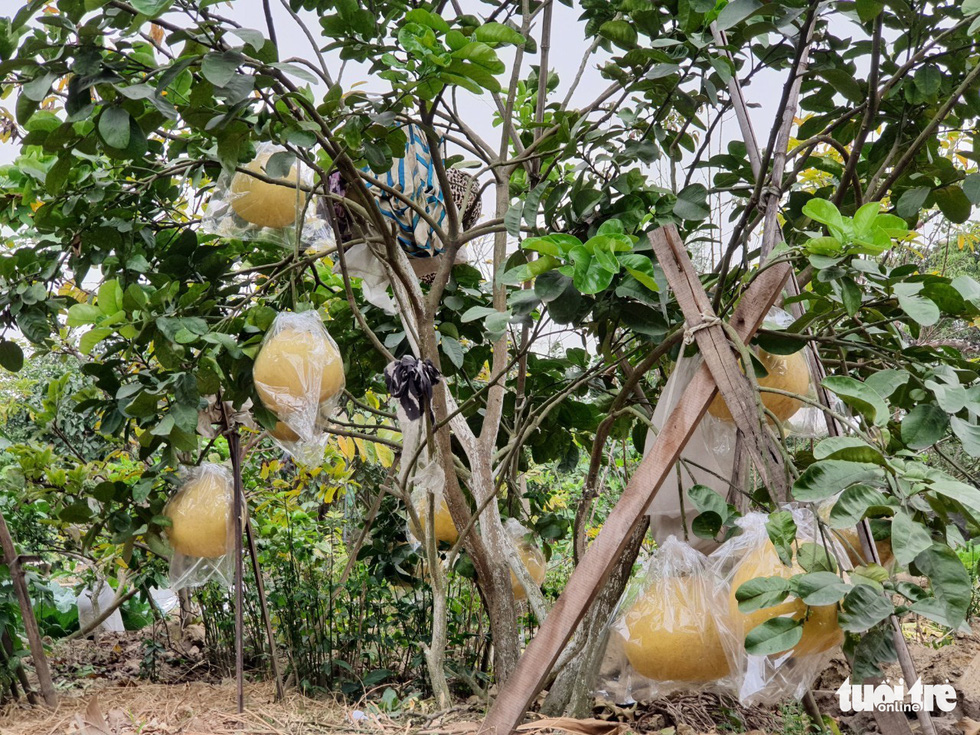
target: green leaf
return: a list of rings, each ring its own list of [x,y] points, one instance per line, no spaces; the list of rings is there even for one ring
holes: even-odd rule
[[[84,354],[89,354],[97,344],[114,333],[114,329],[110,327],[97,327],[90,330],[83,335],[79,342],[79,350]]]
[[[780,604],[789,594],[791,590],[790,579],[778,577],[763,577],[750,579],[741,584],[735,591],[735,595],[739,610],[743,613],[748,613]]]
[[[894,605],[887,597],[865,584],[858,584],[843,597],[842,610],[839,615],[839,622],[842,629],[848,632],[857,633],[863,633],[889,617],[894,611]]]
[[[840,286],[842,303],[847,314],[852,317],[857,314],[861,307],[863,295],[861,289],[851,277],[845,276],[839,280]]]
[[[954,434],[959,438],[964,450],[972,457],[980,457],[980,427],[970,423],[956,416],[950,416],[950,422]]]
[[[876,464],[835,460],[823,460],[810,465],[800,476],[793,485],[793,496],[799,501],[810,502],[823,500],[848,487],[855,484],[879,479],[883,473]]]
[[[823,386],[841,398],[845,403],[861,413],[872,423],[883,426],[888,420],[890,412],[886,403],[876,391],[868,385],[848,376],[829,376],[822,381]]]
[[[727,517],[728,513],[728,505],[726,501],[722,496],[712,489],[703,485],[695,485],[688,489],[687,494],[690,499],[699,513],[710,512],[715,512],[723,519]]]
[[[23,366],[24,360],[24,356],[23,351],[17,343],[6,339],[0,339],[0,366],[9,371],[15,373],[20,371]]]
[[[526,40],[523,35],[508,26],[495,22],[490,22],[477,27],[474,33],[474,38],[479,41],[494,43],[503,43],[515,45],[523,45]]]
[[[940,611],[944,617],[943,624],[956,629],[964,622],[972,600],[973,587],[970,575],[954,550],[942,544],[934,544],[916,557],[914,566],[929,579],[931,588]],[[915,603],[912,607],[913,611],[929,616],[927,612],[928,606]]]
[[[707,202],[707,190],[702,184],[691,184],[679,192],[673,208],[674,214],[679,218],[683,220],[700,221],[705,219],[711,214]]]
[[[123,107],[107,107],[99,118],[98,127],[99,133],[106,145],[112,148],[123,150],[128,147],[130,140],[130,115]]]
[[[155,18],[165,12],[172,4],[173,0],[133,0],[131,4],[138,12],[151,18]]]
[[[829,525],[834,529],[852,528],[864,518],[869,509],[876,507],[886,507],[888,502],[883,493],[876,489],[868,486],[859,484],[848,488],[841,494],[830,513]]]
[[[841,214],[837,207],[831,202],[820,198],[812,198],[805,203],[801,211],[804,215],[817,222],[843,231],[843,219]]]
[[[201,71],[204,77],[216,87],[221,88],[229,84],[236,74],[238,68],[244,60],[243,55],[235,51],[227,51],[220,53],[210,53],[205,56],[201,65]]]
[[[123,292],[121,287],[116,279],[111,279],[104,282],[99,289],[96,303],[102,313],[107,316],[115,314],[123,309]]]
[[[101,310],[95,305],[84,303],[74,305],[69,308],[66,321],[66,325],[70,327],[75,327],[89,324],[93,324],[103,315]]]
[[[920,404],[912,409],[901,421],[901,434],[902,440],[909,449],[920,450],[931,446],[941,439],[945,433],[949,423],[948,414],[935,404]]]
[[[919,554],[932,545],[933,541],[929,530],[920,523],[916,522],[906,511],[898,511],[893,518],[891,528],[891,542],[895,558],[902,567],[908,566]]]
[[[966,176],[962,185],[963,191],[971,203],[975,205],[980,203],[980,173],[974,173]],[[980,0],[976,1],[980,4]]]
[[[816,460],[830,459],[843,460],[855,462],[866,462],[885,466],[887,461],[881,452],[858,437],[851,437],[842,436],[825,438],[814,448],[813,455]]]
[[[465,323],[484,318],[496,312],[496,309],[491,307],[473,306],[463,313],[460,318],[461,322]]]
[[[766,656],[790,650],[798,644],[802,636],[803,630],[801,620],[795,620],[790,617],[778,617],[767,620],[750,631],[746,637],[745,642],[746,651],[753,655]]]
[[[936,190],[934,194],[936,203],[943,214],[949,221],[958,224],[965,222],[969,219],[972,208],[972,203],[959,185],[951,185]]]
[[[961,6],[961,10],[964,16],[971,16],[980,13],[980,0],[964,0]]]
[[[612,41],[618,46],[625,49],[630,49],[635,47],[637,42],[637,33],[634,27],[628,21],[622,20],[611,20],[603,23],[599,28],[599,35]]]
[[[441,345],[443,353],[447,356],[452,364],[457,368],[462,368],[464,357],[464,352],[462,346],[457,339],[446,335],[442,335],[441,340]]]
[[[571,250],[570,255],[573,261],[573,282],[578,291],[584,294],[595,294],[608,288],[615,274],[603,268],[597,259],[582,246],[576,246]]]
[[[916,187],[906,190],[899,198],[896,207],[896,211],[899,216],[907,219],[917,216],[932,190],[928,187]]]
[[[725,31],[746,19],[762,5],[758,0],[730,0],[721,10],[716,21],[718,30]]]
[[[838,575],[827,571],[817,571],[808,573],[795,578],[798,594],[805,604],[812,606],[820,606],[837,603],[848,592],[851,586],[843,581]]]
[[[766,528],[769,539],[773,544],[781,561],[788,566],[792,564],[792,546],[796,540],[798,530],[791,513],[787,511],[778,511],[771,514],[766,523]]]

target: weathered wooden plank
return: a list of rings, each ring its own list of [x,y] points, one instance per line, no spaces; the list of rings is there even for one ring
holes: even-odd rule
[[[643,459],[599,533],[572,574],[564,591],[522,656],[514,672],[504,684],[481,727],[481,733],[509,735],[522,720],[530,704],[541,689],[546,678],[622,552],[632,531],[640,521],[692,433],[704,415],[717,390],[707,366],[702,366],[684,392],[656,439],[648,455]],[[742,340],[749,340],[758,329],[791,272],[789,264],[781,263],[762,272],[750,285],[729,322]]]
[[[651,233],[649,238],[658,260],[683,312],[704,360],[716,384],[745,440],[745,447],[755,464],[763,481],[775,500],[788,501],[788,482],[783,457],[771,433],[759,414],[755,392],[740,368],[727,335],[714,313],[712,304],[699,279],[681,238],[674,225],[668,225]]]

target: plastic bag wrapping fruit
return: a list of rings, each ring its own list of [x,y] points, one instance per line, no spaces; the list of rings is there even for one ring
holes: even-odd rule
[[[411,495],[411,503],[419,519],[421,536],[417,532],[410,518],[408,525],[409,535],[419,543],[425,543],[427,536],[430,520],[434,516],[433,527],[436,543],[454,544],[458,538],[458,531],[453,520],[444,494],[445,484],[444,472],[438,461],[432,460],[416,473],[413,479],[414,486]]]
[[[543,552],[530,541],[531,532],[515,518],[508,518],[504,523],[504,530],[514,543],[519,557],[532,581],[539,587],[544,583],[547,569],[547,562]],[[511,581],[512,589],[515,599],[519,601],[527,598],[526,590],[516,575],[511,570]]]
[[[308,464],[316,463],[322,457],[327,438],[323,430],[337,404],[345,385],[344,365],[338,347],[323,325],[317,311],[308,311],[300,313],[279,313],[266,334],[253,366],[253,380],[262,405],[275,414],[279,421],[269,434],[298,461]]]
[[[258,145],[256,157],[236,172],[220,174],[202,217],[201,228],[204,233],[242,240],[266,240],[306,250],[326,251],[335,244],[334,234],[321,208],[317,206],[317,197],[311,194],[314,178],[310,170],[283,148],[270,143]]]
[[[856,525],[853,525],[853,518],[849,512],[835,514],[834,509],[844,492],[841,492],[821,502],[817,507],[817,515],[827,526],[826,533],[831,534],[847,555],[844,564],[845,568],[855,567],[871,563],[865,556]],[[890,526],[887,521],[880,519],[871,519],[870,525],[882,566],[889,569],[893,567],[895,561],[891,543]]]
[[[164,515],[172,521],[165,533],[173,550],[169,572],[170,586],[174,591],[187,587],[197,587],[213,580],[230,587],[233,583],[234,565],[233,481],[230,471],[221,465],[206,463],[187,469],[182,472],[180,489],[171,497],[164,509]]]
[[[609,626],[606,654],[599,672],[597,696],[612,703],[645,701],[679,691],[728,693],[736,690],[740,655],[739,641],[728,610],[723,586],[704,554],[672,535],[665,540],[637,578],[627,587]]]
[[[828,551],[840,569],[840,559],[846,559],[843,549],[819,532],[812,510],[792,505],[783,507],[791,512],[797,527],[796,542],[793,546],[793,566],[786,566],[780,559],[767,531],[768,515],[761,513],[750,513],[736,521],[742,533],[731,538],[710,556],[710,562],[715,574],[723,580],[728,599],[722,603],[727,609],[741,649],[741,659],[736,693],[743,705],[773,704],[790,699],[800,699],[827,664],[843,640],[843,633],[838,624],[837,604],[808,607],[801,599],[791,595],[778,604],[747,612],[740,611],[736,595],[739,587],[750,580],[762,577],[791,577],[805,572],[798,559],[808,555],[812,559]],[[754,628],[775,617],[788,617],[802,621],[802,637],[790,650],[764,655],[750,654],[744,650],[745,637]]]
[[[735,425],[718,421],[708,422],[706,417],[696,428],[681,453],[680,460],[668,474],[648,510],[651,520],[651,531],[657,542],[662,544],[671,535],[687,539],[691,545],[704,552],[710,552],[719,545],[715,540],[698,538],[691,529],[691,523],[699,513],[686,494],[693,485],[705,485],[727,498],[731,489],[729,481],[733,473],[735,438]],[[650,452],[657,433],[661,429],[702,362],[700,356],[682,357],[669,377],[652,415],[652,423],[656,430],[648,433],[645,452]]]

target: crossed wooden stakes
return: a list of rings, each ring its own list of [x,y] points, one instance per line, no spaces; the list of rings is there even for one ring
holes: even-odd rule
[[[498,695],[481,726],[480,735],[510,735],[521,722],[557,660],[621,556],[627,542],[719,390],[745,440],[744,445],[769,492],[780,501],[789,500],[787,472],[773,435],[762,423],[751,384],[741,370],[724,327],[715,313],[676,228],[669,224],[649,234],[651,245],[687,321],[686,340],[695,340],[704,361],[673,410],[597,536],[570,577],[565,588]],[[752,339],[792,273],[791,265],[783,261],[763,270],[745,290],[728,324],[743,343]]]

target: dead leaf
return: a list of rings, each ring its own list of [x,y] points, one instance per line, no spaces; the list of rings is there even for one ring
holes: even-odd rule
[[[963,733],[963,735],[980,735],[980,723],[968,717],[963,717],[956,723],[956,727],[960,729]]]
[[[94,696],[88,705],[85,715],[76,715],[76,723],[78,727],[78,735],[112,735],[112,732],[99,706],[97,696]]]
[[[541,720],[519,726],[517,730],[521,732],[541,732],[547,730],[556,729],[577,735],[620,735],[629,729],[625,723],[606,721],[592,718],[581,719],[562,717]]]

